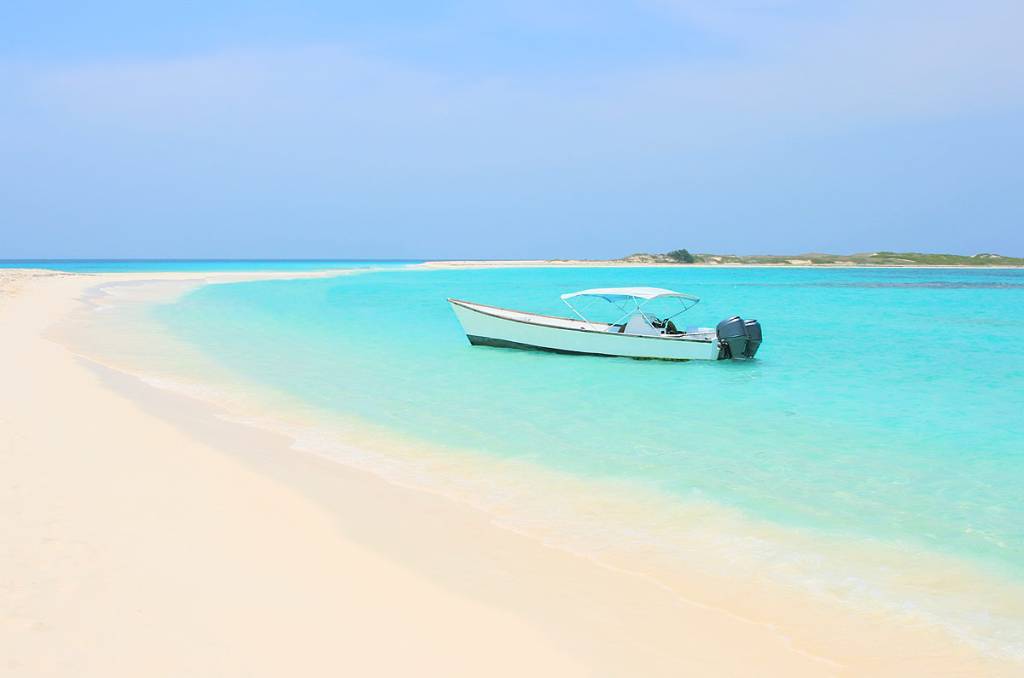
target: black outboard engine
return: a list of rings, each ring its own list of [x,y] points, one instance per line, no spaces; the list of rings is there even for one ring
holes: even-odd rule
[[[754,358],[762,341],[762,333],[760,323],[756,320],[745,320],[744,325],[748,341],[744,355],[745,358]]]
[[[720,358],[743,358],[747,350],[748,338],[744,322],[742,318],[737,315],[717,323],[716,332],[721,347]]]
[[[734,316],[717,324],[716,331],[720,344],[719,359],[749,359],[754,358],[762,341],[762,333],[760,323],[756,320],[744,320],[738,316]]]

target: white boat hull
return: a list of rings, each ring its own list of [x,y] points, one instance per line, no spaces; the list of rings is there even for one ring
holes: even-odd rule
[[[717,360],[720,354],[719,343],[713,335],[672,335],[650,336],[609,332],[611,325],[521,312],[453,299],[448,299],[470,342],[474,345],[482,345],[551,351],[561,353],[671,360]]]

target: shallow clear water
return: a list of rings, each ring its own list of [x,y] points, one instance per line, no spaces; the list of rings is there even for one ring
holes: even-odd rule
[[[471,454],[523,459],[585,478],[620,479],[672,496],[715,502],[767,521],[831,536],[866,537],[977,561],[1016,577],[1024,575],[1024,341],[1019,310],[1024,308],[1024,271],[1010,270],[852,269],[526,269],[381,271],[346,277],[208,286],[153,311],[158,321],[225,367],[330,412],[356,416],[405,435]],[[557,295],[577,288],[641,284],[679,289],[703,297],[681,324],[710,325],[734,313],[761,320],[766,338],[756,362],[673,363],[570,356],[469,346],[444,298],[449,296],[544,313],[565,314]]]

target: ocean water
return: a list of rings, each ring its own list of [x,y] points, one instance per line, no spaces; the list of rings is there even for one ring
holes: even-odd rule
[[[824,548],[846,590],[870,588],[863,578],[890,579],[866,597],[889,596],[892,606],[944,621],[962,636],[1008,655],[1024,657],[1024,606],[1024,381],[1024,270],[890,269],[581,268],[452,270],[384,268],[336,278],[262,281],[201,287],[174,302],[150,306],[146,318],[230,374],[302,403],[324,420],[360,421],[446,452],[454,459],[487,461],[499,468],[541,468],[606,492],[619,486],[658,498],[658,505],[717,507],[735,518],[800,538],[759,557],[765,568],[812,546],[818,573]],[[563,316],[559,293],[591,286],[665,286],[702,297],[676,324],[710,326],[735,313],[762,321],[765,339],[756,361],[675,363],[553,354],[469,346],[445,299],[451,297]],[[659,537],[643,531],[643,548],[672,547],[671,519],[662,517]],[[943,580],[954,572],[960,583],[937,582],[927,563],[941,563]],[[498,494],[516,482],[511,476],[488,486]],[[559,502],[554,484],[537,501]],[[620,539],[641,539],[638,531],[619,530]]]

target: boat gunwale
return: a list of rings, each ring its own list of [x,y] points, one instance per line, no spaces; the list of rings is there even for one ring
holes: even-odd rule
[[[475,307],[481,307],[516,313],[520,313],[537,317],[580,322],[575,319],[561,316],[553,316],[522,311],[451,298],[447,298],[448,302],[487,316],[507,321],[520,323],[538,327],[538,324],[527,321],[510,318],[481,310]],[[619,333],[613,333],[605,331],[591,330],[584,328],[560,327],[549,325],[539,325],[550,329],[598,334],[611,336],[670,341],[682,341],[696,343],[709,344],[713,343],[713,339],[691,339],[683,337],[675,337],[660,335],[656,336]],[[611,327],[612,323],[596,323]]]

